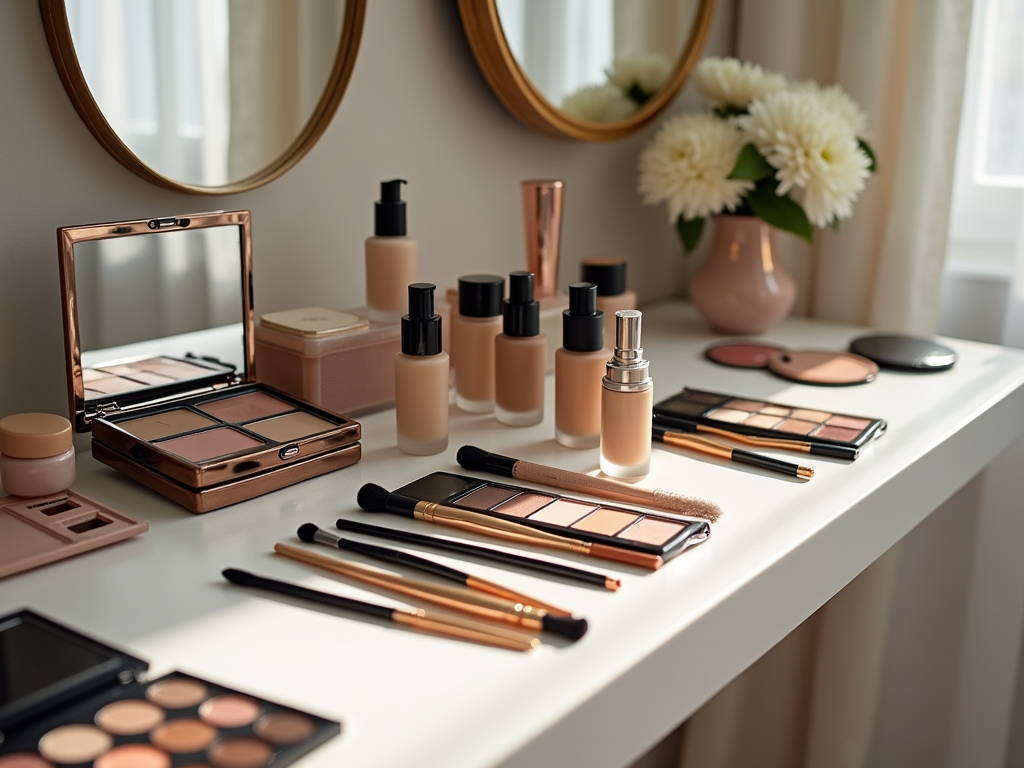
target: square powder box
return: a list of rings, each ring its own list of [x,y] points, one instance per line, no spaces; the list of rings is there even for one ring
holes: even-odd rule
[[[56,765],[120,768],[197,766],[275,768],[287,766],[339,733],[339,723],[176,671],[154,680],[145,680],[148,663],[26,609],[0,619],[0,668],[15,671],[0,689],[0,764],[39,768]]]
[[[356,463],[360,457],[358,422],[257,382],[254,355],[250,219],[246,210],[58,229],[70,412],[77,432],[91,431],[93,456],[196,513],[208,512]]]

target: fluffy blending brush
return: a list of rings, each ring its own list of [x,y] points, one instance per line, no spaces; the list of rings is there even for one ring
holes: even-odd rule
[[[648,506],[682,515],[701,518],[715,523],[723,513],[718,504],[702,499],[685,496],[668,491],[638,487],[620,481],[578,473],[491,453],[472,445],[466,445],[458,450],[457,462],[466,469],[491,473],[566,490],[584,493],[603,498]]]
[[[374,559],[406,566],[467,587],[475,590],[537,609],[541,609],[550,614],[564,616],[572,616],[571,612],[551,605],[496,583],[461,571],[429,559],[391,548],[347,539],[335,533],[321,529],[313,523],[306,523],[297,530],[298,538],[307,543],[318,543],[330,547],[357,553]]]
[[[377,484],[364,484],[357,494],[357,503],[363,510],[375,512],[387,512],[520,543],[580,554],[655,570],[661,567],[664,561],[661,556],[566,537],[531,528],[527,526],[469,511],[420,500],[400,494],[390,492]]]
[[[503,599],[462,589],[401,576],[350,561],[324,555],[278,542],[273,549],[277,554],[409,597],[427,602],[480,619],[506,625],[510,624],[531,632],[547,631],[575,640],[583,636],[588,628],[586,620],[550,614],[545,611]]]

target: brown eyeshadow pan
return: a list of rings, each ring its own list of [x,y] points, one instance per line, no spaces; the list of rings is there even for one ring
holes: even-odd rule
[[[304,411],[298,411],[261,421],[245,424],[246,429],[268,439],[280,442],[290,441],[322,433],[335,428],[336,424]]]
[[[154,444],[162,449],[175,454],[189,461],[200,462],[261,446],[266,444],[231,427],[220,427],[162,441]]]
[[[180,408],[148,416],[119,422],[116,426],[143,440],[156,440],[212,426],[218,423],[213,420],[185,408]]]
[[[790,418],[777,425],[777,430],[789,433],[802,435],[806,435],[819,426],[813,422],[794,419]]]
[[[825,425],[813,433],[813,436],[821,438],[835,440],[845,442],[849,442],[855,439],[859,435],[861,430]]]
[[[831,426],[854,429],[860,432],[872,423],[869,419],[843,416],[834,416],[828,420],[827,424]]]
[[[735,399],[728,402],[725,407],[730,409],[734,409],[751,412],[757,412],[766,404],[763,402]]]
[[[486,485],[462,498],[457,503],[462,506],[478,510],[488,510],[518,494],[520,491],[502,488],[492,485]]]
[[[542,494],[526,492],[522,493],[510,500],[503,503],[494,509],[495,512],[506,514],[518,517],[527,517],[551,502],[554,497]]]
[[[262,392],[257,391],[204,403],[196,406],[200,410],[226,422],[241,423],[269,417],[290,411],[296,410],[295,406]]]
[[[602,507],[573,524],[572,528],[608,536],[613,536],[635,521],[640,514]]]

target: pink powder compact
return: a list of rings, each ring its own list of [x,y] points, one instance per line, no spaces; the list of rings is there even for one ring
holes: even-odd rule
[[[68,420],[58,415],[42,413],[22,413],[0,419],[0,481],[9,493],[23,497],[40,497],[68,490],[75,480],[76,468],[71,425]]]

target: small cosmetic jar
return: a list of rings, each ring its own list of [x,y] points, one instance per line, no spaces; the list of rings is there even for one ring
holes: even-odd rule
[[[9,494],[25,497],[41,497],[65,491],[73,484],[76,474],[76,465],[71,423],[59,415],[40,413],[22,413],[0,419],[0,482]]]

